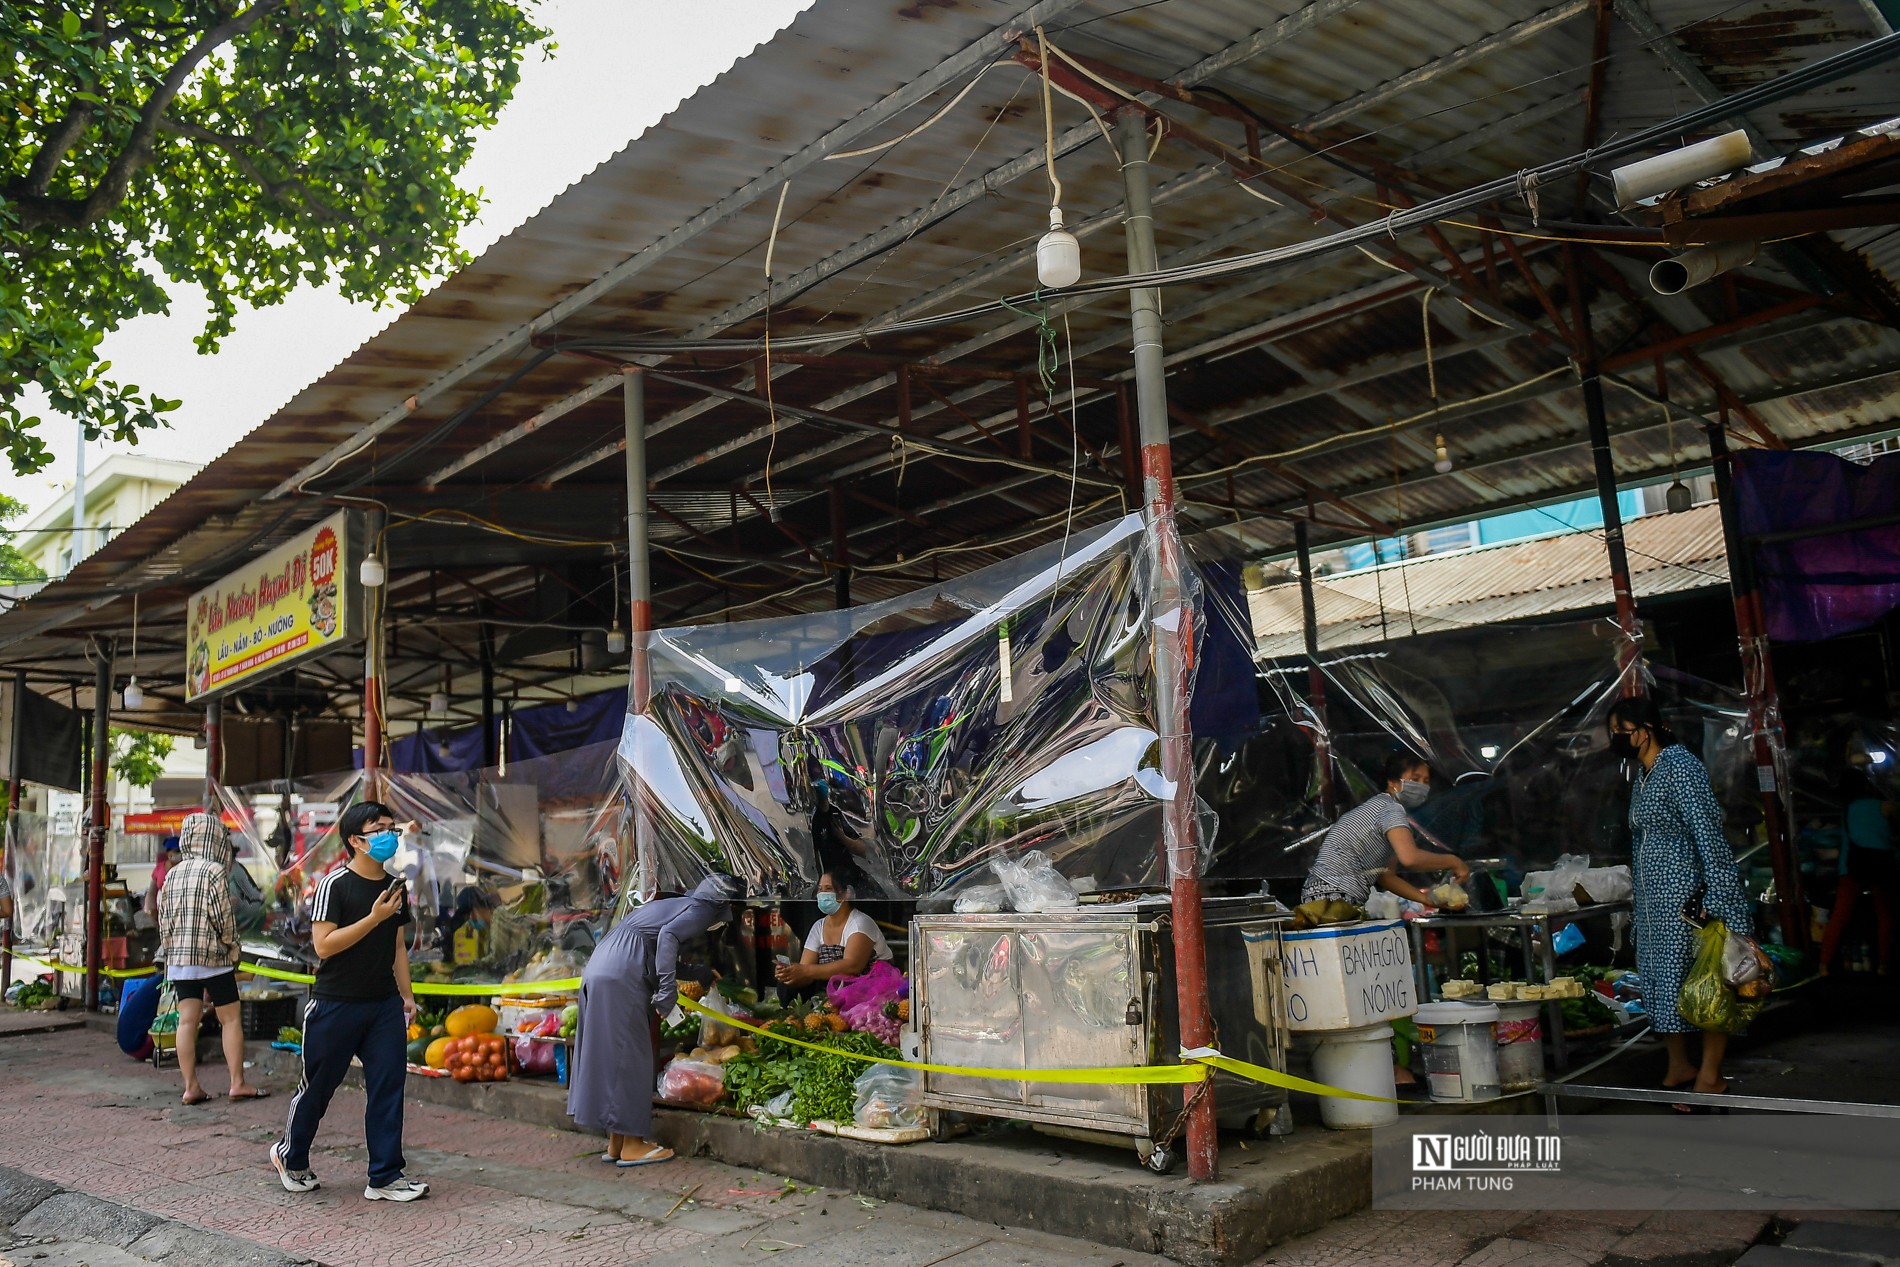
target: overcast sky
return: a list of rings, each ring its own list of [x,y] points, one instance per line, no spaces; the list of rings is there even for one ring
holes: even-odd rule
[[[534,11],[560,47],[550,60],[531,54],[513,100],[494,129],[480,140],[461,183],[486,191],[485,214],[462,237],[475,254],[544,206],[696,90],[789,22],[811,0],[544,0]],[[236,331],[213,357],[198,356],[191,340],[203,327],[206,310],[196,288],[175,288],[171,315],[138,319],[105,338],[102,351],[117,378],[183,401],[168,431],[147,433],[140,451],[203,463],[215,458],[396,316],[398,309],[349,305],[332,291],[305,289],[280,306],[239,314]],[[42,435],[57,456],[49,468],[22,478],[0,463],[0,489],[38,512],[72,482],[77,439],[74,424],[48,416]],[[128,446],[88,444],[89,470],[113,449]],[[28,398],[28,411],[44,411],[44,399]]]

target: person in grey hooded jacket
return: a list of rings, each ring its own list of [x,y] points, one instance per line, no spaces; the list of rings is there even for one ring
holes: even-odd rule
[[[625,1167],[671,1161],[674,1152],[649,1140],[655,1090],[659,1018],[671,1012],[677,1003],[676,967],[681,943],[730,921],[733,902],[743,895],[742,884],[730,875],[714,875],[700,882],[688,896],[647,902],[628,915],[602,939],[583,972],[567,1109],[579,1126],[608,1132],[608,1147],[601,1160]]]

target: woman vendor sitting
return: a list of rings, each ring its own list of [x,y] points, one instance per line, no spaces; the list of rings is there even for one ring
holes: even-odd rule
[[[781,964],[774,973],[780,983],[796,987],[822,984],[832,977],[853,977],[863,975],[876,960],[891,961],[894,954],[873,919],[853,906],[855,891],[845,866],[834,866],[821,875],[816,898],[822,916],[805,939],[800,963]]]
[[[1469,880],[1469,867],[1458,857],[1422,848],[1417,842],[1407,811],[1422,804],[1430,793],[1430,769],[1423,759],[1405,750],[1387,756],[1382,772],[1384,790],[1343,815],[1327,833],[1301,894],[1301,903],[1322,899],[1340,899],[1363,906],[1374,884],[1401,897],[1430,905],[1429,895],[1399,877],[1398,870],[1428,871],[1451,870],[1461,884]]]

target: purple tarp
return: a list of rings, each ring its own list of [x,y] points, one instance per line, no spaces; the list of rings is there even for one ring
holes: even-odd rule
[[[1839,531],[1846,525],[1900,514],[1900,455],[1884,457],[1864,466],[1828,453],[1756,451],[1737,454],[1734,463],[1734,485],[1741,532],[1750,539],[1809,530],[1836,529],[1796,540],[1751,541],[1769,637],[1783,641],[1815,641],[1867,628],[1900,605],[1900,522]]]

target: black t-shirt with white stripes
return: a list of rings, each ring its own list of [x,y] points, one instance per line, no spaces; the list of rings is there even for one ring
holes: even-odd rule
[[[399,994],[394,973],[394,956],[401,929],[411,921],[409,899],[405,892],[399,913],[375,926],[353,946],[320,962],[312,992],[315,998],[352,1001],[379,1001]],[[317,886],[311,908],[311,923],[329,922],[343,929],[369,916],[376,898],[396,880],[388,876],[370,881],[344,865],[324,877]]]

